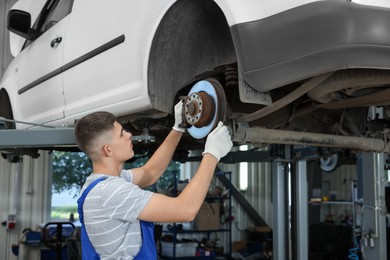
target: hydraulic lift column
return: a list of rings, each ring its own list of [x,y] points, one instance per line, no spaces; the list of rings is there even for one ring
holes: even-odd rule
[[[296,259],[303,260],[308,260],[308,199],[307,168],[307,160],[299,160],[296,164],[295,183],[296,181],[296,206],[295,204],[296,215],[295,213],[296,218],[295,222],[296,226],[296,234],[293,238],[296,242]]]
[[[285,171],[285,163],[278,161],[272,161],[272,189],[273,211],[273,260],[283,260],[287,259],[288,246],[287,241],[287,226],[288,218],[287,220],[286,191],[286,180],[287,175]]]
[[[385,195],[385,185],[386,183],[384,171],[384,157],[383,153],[362,153],[360,158],[358,160],[358,173],[361,180],[363,204],[362,207],[362,226],[361,224],[362,239],[363,259],[387,259],[386,218]]]
[[[279,146],[279,152],[272,162],[272,191],[273,213],[273,259],[278,260],[292,259],[303,260],[308,260],[308,205],[307,182],[307,158],[302,158],[296,161],[292,157],[292,147],[288,146]]]

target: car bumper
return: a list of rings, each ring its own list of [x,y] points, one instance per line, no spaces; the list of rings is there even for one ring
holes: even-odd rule
[[[390,9],[356,4],[345,1],[323,1],[303,5],[264,19],[232,26],[231,30],[238,58],[240,74],[247,83],[256,90],[263,92],[323,73],[345,68],[375,68],[390,69],[390,14]]]

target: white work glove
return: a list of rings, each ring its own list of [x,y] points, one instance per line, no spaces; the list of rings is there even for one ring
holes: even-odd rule
[[[205,146],[205,149],[202,155],[208,153],[214,156],[219,161],[221,157],[224,157],[231,149],[233,145],[229,132],[226,126],[224,126],[222,122],[219,122],[216,128],[208,135]]]
[[[175,116],[175,122],[173,127],[172,128],[177,131],[182,132],[184,133],[186,129],[178,126],[182,123],[182,114],[183,106],[183,102],[182,100],[176,104],[174,108]]]

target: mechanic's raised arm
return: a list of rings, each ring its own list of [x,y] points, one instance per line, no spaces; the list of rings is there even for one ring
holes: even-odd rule
[[[168,166],[176,149],[182,135],[185,131],[185,129],[178,126],[182,123],[182,114],[183,102],[181,101],[175,105],[175,123],[171,131],[166,138],[146,164],[138,168],[132,169],[133,177],[133,183],[137,185],[142,188],[149,186],[153,184],[159,180],[160,176],[164,173]]]
[[[217,164],[221,157],[225,156],[230,150],[232,146],[231,138],[226,126],[224,126],[222,122],[219,122],[218,126],[211,132],[207,138],[202,160],[197,171],[189,183],[178,197],[173,198],[160,194],[154,193],[148,203],[139,215],[139,219],[154,222],[181,222],[192,221],[195,217],[206,196],[210,184]]]

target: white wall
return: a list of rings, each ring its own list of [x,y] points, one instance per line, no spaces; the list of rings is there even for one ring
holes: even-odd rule
[[[16,214],[16,220],[17,222],[15,230],[8,230],[3,226],[0,227],[0,259],[8,260],[25,259],[31,259],[29,260],[39,259],[38,251],[30,250],[25,246],[20,246],[19,258],[13,254],[10,247],[14,244],[18,245],[22,235],[22,231],[26,228],[36,229],[38,224],[45,223],[48,221],[49,217],[51,199],[51,174],[51,156],[46,152],[40,152],[41,156],[37,159],[33,159],[28,156],[24,156],[21,163],[10,163],[2,158],[0,158],[0,215],[1,221],[5,220],[9,214]]]

